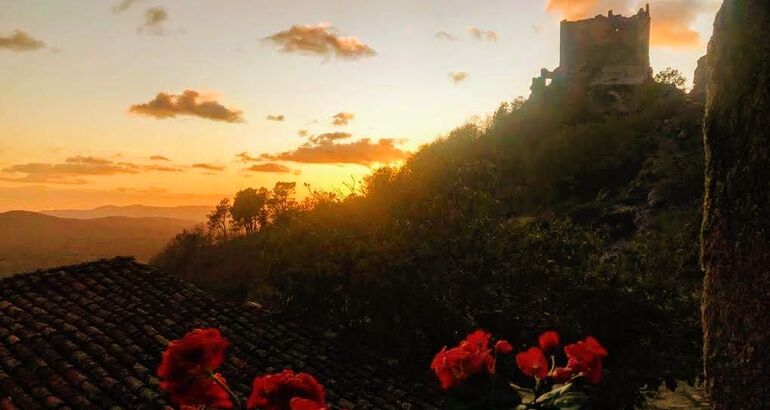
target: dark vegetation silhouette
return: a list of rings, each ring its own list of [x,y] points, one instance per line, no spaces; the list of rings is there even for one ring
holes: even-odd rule
[[[463,125],[444,137],[419,149],[401,168],[381,167],[361,182],[333,192],[309,188],[309,195],[302,202],[293,202],[294,184],[280,183],[271,190],[253,189],[238,192],[228,213],[225,200],[211,215],[209,227],[179,234],[152,262],[225,298],[258,301],[269,309],[340,332],[388,356],[425,371],[431,354],[479,325],[523,347],[534,333],[556,328],[568,339],[592,333],[613,353],[606,359],[606,384],[589,408],[631,408],[642,399],[641,389],[696,378],[700,370],[699,300],[702,277],[698,264],[698,244],[703,186],[702,106],[683,93],[679,73],[669,71],[643,87],[623,93],[625,110],[608,111],[596,98],[569,94],[554,84],[541,102],[518,99],[504,104],[487,120]]]

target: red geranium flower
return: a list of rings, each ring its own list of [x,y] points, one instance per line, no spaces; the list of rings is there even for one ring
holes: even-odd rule
[[[226,382],[220,375],[214,374],[214,370],[221,365],[224,360],[224,352],[227,347],[228,343],[217,329],[195,329],[180,339],[170,342],[163,354],[162,361],[156,372],[161,381],[160,386],[164,391],[168,392],[172,401],[178,405],[199,406],[204,406],[227,409],[232,408],[232,402],[226,389],[221,386]]]
[[[253,390],[247,402],[247,409],[259,408],[263,410],[294,410],[321,409],[325,408],[325,392],[323,386],[312,376],[306,373],[296,373],[287,369],[282,372],[255,378],[253,382]],[[313,402],[317,407],[307,407],[311,404],[305,401]],[[293,399],[306,399],[301,401]]]
[[[540,348],[545,352],[547,352],[556,347],[560,344],[560,336],[558,332],[554,331],[547,331],[539,336],[538,340]]]
[[[568,367],[556,367],[547,375],[557,382],[564,383],[570,380],[574,376],[575,372],[574,370]]]
[[[442,388],[446,390],[451,388],[468,379],[471,375],[481,373],[485,367],[491,374],[495,374],[495,361],[489,343],[492,334],[478,330],[468,335],[457,347],[450,349],[444,347],[433,359],[431,368],[440,380]]]
[[[533,347],[526,351],[518,353],[516,356],[516,361],[519,368],[525,375],[543,380],[547,375],[548,371],[548,364],[547,359],[543,351],[538,347]]]
[[[590,382],[596,384],[600,382],[602,378],[602,359],[608,355],[607,350],[594,338],[590,336],[584,340],[571,345],[565,346],[564,350],[568,358],[568,367],[582,374]]]
[[[512,352],[513,350],[513,346],[506,340],[500,340],[495,343],[494,350],[499,354],[508,354]]]
[[[327,406],[319,405],[316,401],[300,398],[293,398],[290,402],[290,410],[327,410]]]

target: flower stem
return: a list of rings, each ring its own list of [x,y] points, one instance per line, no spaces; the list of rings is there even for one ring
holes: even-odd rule
[[[210,378],[211,378],[221,387],[226,390],[231,397],[234,403],[234,407],[237,409],[242,409],[240,400],[235,392],[227,386],[227,384],[223,382],[212,372],[214,371],[209,370],[208,374]]]

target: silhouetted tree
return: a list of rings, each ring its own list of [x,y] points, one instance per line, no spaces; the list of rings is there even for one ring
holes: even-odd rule
[[[216,238],[225,241],[228,239],[228,220],[230,216],[231,207],[229,198],[223,198],[213,211],[207,214],[208,220],[207,225],[210,233]]]
[[[277,182],[274,187],[270,197],[267,202],[267,207],[271,216],[274,221],[280,219],[289,211],[297,206],[296,202],[293,198],[295,193],[296,183],[294,182]]]
[[[669,67],[659,72],[654,76],[654,80],[659,83],[663,84],[672,85],[679,89],[683,91],[686,89],[686,85],[687,79],[677,70]]]
[[[705,274],[702,310],[703,316],[705,370],[714,409],[767,409],[770,404],[770,328],[767,322],[770,315],[770,188],[770,97],[770,3],[766,0],[726,0],[717,16],[714,35],[709,48],[709,59],[713,65],[708,90],[708,102],[704,126],[706,151],[706,190],[702,239],[702,262]]]
[[[265,188],[256,189],[252,188],[248,188],[238,192],[235,197],[230,212],[234,223],[241,228],[248,234],[254,233],[259,226],[264,226],[265,222],[265,206],[268,199],[269,193]]]

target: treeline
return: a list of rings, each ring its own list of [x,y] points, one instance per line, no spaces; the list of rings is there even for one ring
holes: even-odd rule
[[[478,325],[523,346],[535,332],[556,328],[568,339],[590,333],[604,342],[612,354],[607,360],[607,384],[590,408],[630,408],[641,399],[640,387],[697,377],[700,367],[698,233],[703,171],[702,144],[699,131],[702,107],[674,85],[676,77],[623,94],[625,110],[607,112],[600,96],[575,97],[553,86],[542,102],[517,100],[503,104],[490,119],[462,126],[441,139],[420,149],[399,168],[380,168],[347,193],[314,190],[300,203],[292,199],[293,184],[279,184],[272,190],[245,190],[212,213],[208,229],[180,234],[153,262],[224,297],[254,300],[296,319],[329,326],[388,355],[424,368],[432,352]]]

